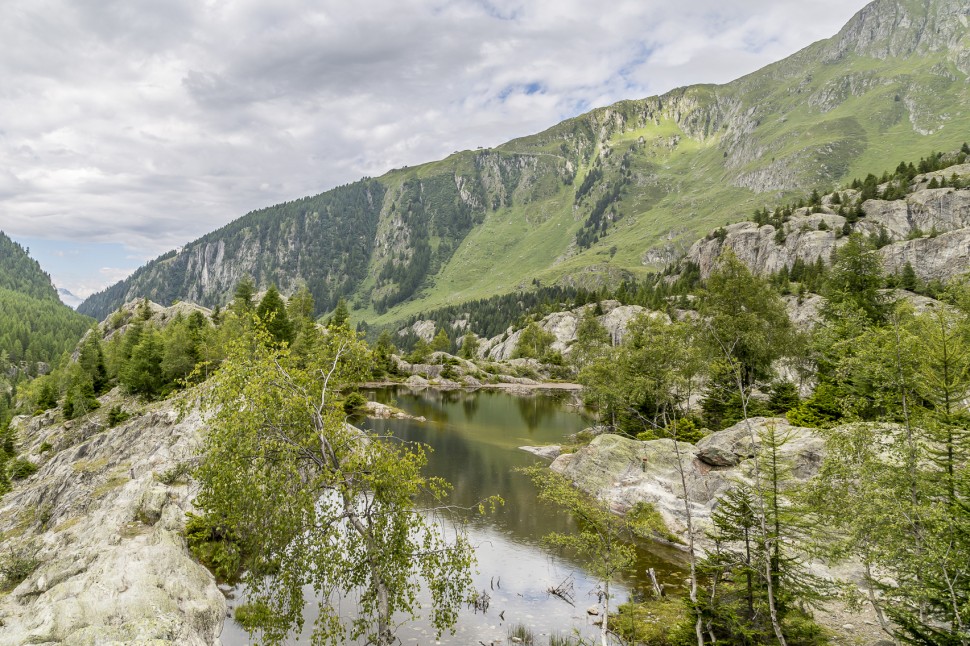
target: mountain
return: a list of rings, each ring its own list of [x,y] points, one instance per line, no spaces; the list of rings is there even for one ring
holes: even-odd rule
[[[14,364],[23,362],[30,366],[38,362],[50,363],[66,350],[73,349],[81,337],[94,321],[90,318],[77,313],[62,303],[49,277],[23,247],[0,231],[0,370],[6,372],[8,362]]]
[[[66,305],[75,309],[83,300],[65,288],[57,288],[57,293],[61,301]]]
[[[379,324],[442,305],[554,283],[589,286],[650,271],[684,253],[696,239],[714,227],[748,218],[753,210],[818,189],[826,192],[852,177],[892,169],[899,160],[913,160],[932,151],[957,149],[970,131],[970,6],[963,0],[877,0],[861,10],[835,37],[815,43],[788,58],[725,85],[694,85],[645,99],[625,101],[567,120],[545,131],[489,149],[455,153],[444,160],[403,169],[251,213],[142,267],[127,279],[84,301],[78,311],[101,318],[127,300],[144,296],[165,304],[180,298],[211,306],[227,303],[238,279],[250,273],[261,287],[273,281],[286,293],[305,281],[323,312],[332,308],[340,296],[348,297],[356,318]]]

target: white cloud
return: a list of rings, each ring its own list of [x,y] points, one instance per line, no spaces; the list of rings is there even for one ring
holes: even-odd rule
[[[0,203],[3,229],[10,234],[85,242],[122,242],[141,256],[151,256],[184,243],[248,211],[401,166],[437,159],[455,150],[494,145],[547,127],[580,111],[625,98],[638,98],[695,82],[726,82],[835,32],[864,1],[824,0],[697,0],[682,4],[651,0],[618,0],[607,5],[580,0],[371,0],[366,3],[316,1],[143,0],[9,0],[0,23],[0,75]],[[113,279],[128,270],[86,278],[84,286]]]

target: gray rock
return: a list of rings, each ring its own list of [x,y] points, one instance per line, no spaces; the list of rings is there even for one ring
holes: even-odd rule
[[[429,343],[433,340],[436,332],[436,326],[434,321],[430,320],[418,320],[409,327],[398,331],[398,336],[406,336],[408,332],[412,332],[418,337]]]
[[[739,482],[751,479],[752,460],[744,456],[751,455],[751,441],[742,439],[748,432],[746,427],[735,426],[713,435],[707,445],[721,448],[707,456],[718,455],[725,462],[734,462],[734,466],[715,467],[695,456],[696,446],[686,443],[666,440],[639,441],[613,434],[599,435],[588,445],[571,454],[560,455],[549,467],[567,477],[582,490],[605,501],[615,512],[624,513],[639,503],[649,503],[659,512],[672,533],[683,538],[686,534],[686,504],[697,527],[702,530],[709,525],[709,519],[719,497]],[[823,458],[824,442],[812,430],[789,426],[786,421],[782,432],[789,439],[780,451],[782,459],[789,463],[794,479],[804,480],[816,474]],[[781,423],[776,418],[755,418],[750,421],[756,433],[770,424]],[[710,543],[702,534],[698,539],[702,548],[710,547]],[[686,487],[686,492],[681,479],[681,469]]]
[[[72,429],[35,419],[18,418],[17,429],[29,452],[45,441],[55,447],[36,475],[5,496],[0,511],[0,533],[26,521],[26,531],[6,543],[11,550],[30,540],[36,545],[42,565],[8,595],[0,598],[0,614],[5,628],[0,632],[0,646],[28,643],[141,643],[206,646],[217,642],[226,612],[226,603],[211,574],[190,556],[183,536],[186,511],[192,510],[193,491],[182,481],[166,486],[155,477],[192,458],[203,422],[195,411],[180,420],[170,404],[159,404],[113,429],[86,419]],[[29,520],[30,512],[44,510],[39,519]]]
[[[547,445],[545,446],[520,446],[519,449],[525,451],[542,458],[552,460],[556,459],[561,453],[561,445]]]
[[[576,339],[578,326],[587,310],[596,305],[585,305],[569,311],[557,312],[548,315],[538,322],[540,327],[553,335],[552,349],[568,356]],[[600,302],[600,308],[605,313],[597,317],[598,322],[605,328],[614,344],[622,343],[630,322],[637,316],[643,314],[666,317],[663,313],[649,311],[642,307],[633,305],[625,306],[616,301],[609,300]],[[517,347],[522,331],[510,328],[505,333],[482,342],[478,351],[480,357],[497,361],[507,361],[512,357]]]
[[[404,383],[408,386],[414,388],[420,388],[427,387],[429,384],[428,380],[420,376],[416,375],[411,375]]]
[[[757,438],[759,433],[769,425],[774,425],[781,433],[786,431],[791,427],[785,418],[774,418],[756,417],[750,419],[746,422],[742,421],[726,429],[709,435],[703,438],[696,444],[695,455],[702,461],[709,465],[719,467],[736,466],[741,462],[754,456],[760,448],[760,443]],[[756,437],[753,445],[751,439],[752,434]]]

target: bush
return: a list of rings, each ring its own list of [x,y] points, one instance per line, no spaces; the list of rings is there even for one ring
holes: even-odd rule
[[[38,466],[24,458],[18,458],[12,462],[9,468],[10,478],[13,480],[21,480],[29,477],[38,471]]]
[[[368,400],[358,392],[354,391],[345,396],[343,403],[343,409],[345,413],[352,414],[360,411],[367,404]]]
[[[0,559],[0,576],[3,582],[2,590],[11,590],[25,580],[38,569],[42,562],[37,558],[36,549],[32,547],[24,547],[17,551],[12,552]]]
[[[120,405],[114,405],[109,411],[107,421],[109,427],[113,427],[127,420],[131,417],[131,414],[123,410]]]
[[[708,433],[707,429],[700,428],[698,422],[691,418],[680,418],[662,430],[648,430],[637,434],[636,439],[643,441],[672,438],[676,437],[678,441],[686,442],[694,444],[704,437]]]
[[[620,606],[618,614],[611,619],[611,628],[628,642],[650,646],[688,646],[697,642],[693,637],[693,628],[687,613],[685,603],[681,600],[665,598],[660,600],[640,603],[625,603]]]
[[[238,577],[243,563],[242,552],[235,534],[228,528],[208,517],[187,513],[185,533],[189,548],[193,555],[221,581],[233,581]]]

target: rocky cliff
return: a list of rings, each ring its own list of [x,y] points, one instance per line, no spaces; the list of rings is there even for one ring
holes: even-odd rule
[[[116,391],[104,397],[101,409],[80,423],[61,422],[54,413],[14,419],[14,427],[22,441],[21,451],[41,468],[3,498],[0,519],[6,557],[21,559],[23,579],[8,594],[0,597],[0,645],[14,646],[26,643],[208,645],[218,643],[227,604],[211,574],[190,556],[182,533],[193,495],[184,469],[191,462],[202,420],[195,411],[180,419],[171,402],[136,408],[129,420],[112,428],[107,425],[108,408],[123,403]]]
[[[101,318],[126,300],[146,296],[166,305],[179,298],[211,307],[228,301],[239,277],[251,273],[262,288],[273,281],[286,293],[305,281],[322,311],[329,310],[340,296],[348,297],[358,317],[381,324],[447,303],[511,292],[538,280],[544,284],[581,282],[595,266],[597,275],[634,276],[665,261],[715,226],[785,197],[835,185],[847,178],[884,170],[887,159],[915,159],[931,150],[958,147],[970,129],[970,7],[962,0],[876,0],[853,18],[837,35],[732,83],[679,88],[660,96],[620,102],[566,121],[540,133],[485,150],[462,151],[440,161],[404,169],[252,213],[143,267],[129,278],[84,302],[79,311]],[[805,240],[805,254],[819,252],[822,241]]]
[[[903,199],[889,201],[874,199],[866,200],[862,206],[864,214],[858,221],[848,225],[848,230],[874,237],[884,234],[890,242],[879,250],[885,272],[900,273],[907,262],[911,264],[918,278],[924,281],[946,280],[965,273],[970,269],[970,188],[928,188],[930,182],[941,177],[970,179],[970,164],[963,164],[940,171],[919,175],[913,180],[911,193]],[[820,258],[828,264],[834,251],[846,241],[846,218],[838,214],[830,196],[826,196],[821,207],[797,209],[789,221],[781,226],[781,233],[771,224],[760,226],[753,222],[739,222],[696,242],[687,253],[687,259],[700,267],[702,276],[707,276],[721,253],[728,248],[755,273],[766,274],[789,268],[799,259],[806,263],[813,263]],[[848,201],[857,199],[859,192],[851,189],[839,193]]]

